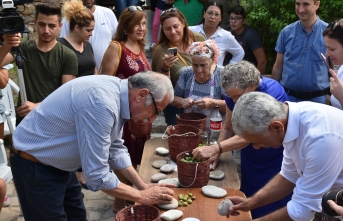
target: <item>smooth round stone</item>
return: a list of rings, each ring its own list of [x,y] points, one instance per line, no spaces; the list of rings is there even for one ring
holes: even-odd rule
[[[164,220],[169,221],[173,221],[179,219],[183,214],[183,212],[179,210],[173,209],[169,210],[168,211],[161,214],[161,218]]]
[[[222,201],[218,206],[218,214],[222,216],[225,216],[229,214],[229,208],[234,205],[232,201],[228,199],[226,199]]]
[[[163,147],[159,147],[155,149],[156,153],[157,154],[163,156],[168,155],[169,154],[169,150]]]
[[[199,219],[191,217],[189,217],[182,220],[183,221],[201,221]]]
[[[203,194],[209,197],[216,198],[221,198],[225,196],[226,196],[227,192],[225,189],[220,188],[216,186],[210,185],[205,185],[207,186],[203,186],[202,189]]]
[[[158,204],[157,206],[162,209],[168,210],[172,209],[176,209],[178,206],[178,202],[174,197],[171,204]]]
[[[177,187],[179,187],[179,182],[178,178],[168,178],[166,179],[165,179],[158,181],[158,184],[166,183],[169,184],[173,184]]]
[[[219,170],[213,170],[215,171],[211,171],[210,174],[209,178],[211,179],[218,180],[223,179],[225,174],[224,173],[223,171]]]
[[[174,171],[175,170],[175,166],[174,166],[170,164],[166,164],[160,167],[160,171],[164,173],[170,173]]]
[[[158,173],[154,175],[151,177],[151,182],[156,183],[159,181],[167,178],[166,174],[160,173]]]
[[[153,162],[152,165],[154,168],[159,169],[164,165],[168,163],[167,162],[166,160],[157,160]]]

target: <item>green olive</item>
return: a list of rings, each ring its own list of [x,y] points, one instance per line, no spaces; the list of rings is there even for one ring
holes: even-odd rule
[[[184,201],[183,206],[187,206],[188,204],[189,203],[185,202]]]
[[[193,194],[192,193],[188,193],[188,196],[191,197],[192,197]]]
[[[192,204],[192,200],[190,199],[188,199],[187,203],[190,204]]]
[[[196,199],[196,196],[192,196],[191,199],[194,200]]]

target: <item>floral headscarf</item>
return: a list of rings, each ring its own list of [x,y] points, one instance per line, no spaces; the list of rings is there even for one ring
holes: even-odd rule
[[[194,42],[189,48],[188,52],[190,56],[201,56],[206,57],[212,59],[213,64],[215,64],[217,63],[220,52],[220,50],[214,40],[207,40],[203,42]]]

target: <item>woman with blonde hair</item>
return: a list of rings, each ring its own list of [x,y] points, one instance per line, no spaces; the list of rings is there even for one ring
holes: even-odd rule
[[[169,76],[171,80],[174,88],[183,69],[191,65],[191,57],[187,52],[189,48],[192,43],[197,42],[204,41],[205,39],[202,35],[198,33],[194,33],[188,29],[188,25],[184,15],[176,8],[170,8],[170,9],[163,11],[160,16],[161,27],[160,36],[159,40],[153,52],[152,65],[152,70]],[[169,104],[166,109],[165,107],[164,113],[167,125],[172,125],[176,124],[176,114],[184,112]],[[175,47],[177,48],[177,55],[172,55],[167,53],[168,48]]]
[[[69,25],[70,31],[68,35],[63,38],[56,39],[61,43],[72,50],[76,54],[78,61],[78,77],[92,75],[97,72],[95,67],[95,63],[93,50],[91,45],[88,41],[94,29],[95,22],[94,17],[90,10],[83,5],[82,1],[78,0],[72,0],[64,3],[63,11],[65,15],[67,21],[69,21]]]
[[[104,55],[101,67],[100,73],[118,77],[124,79],[134,75],[139,72],[147,71],[151,70],[150,64],[146,58],[144,49],[145,43],[145,37],[147,32],[146,23],[146,13],[138,6],[130,6],[124,10],[120,17],[116,34],[113,42],[109,46]],[[141,121],[137,122],[131,120],[125,123],[123,130],[123,136],[124,144],[128,149],[133,167],[137,167],[141,160],[145,141],[150,138],[150,134],[152,126],[152,122],[145,122]],[[126,201],[118,198],[116,198],[113,207],[113,212],[115,213],[126,206]],[[118,171],[114,171],[122,183],[130,184],[128,180]],[[132,134],[134,129],[138,130],[141,128],[148,128],[145,132],[135,136]],[[151,99],[154,101],[154,95],[150,93],[148,96],[141,99]],[[156,111],[158,115],[157,108]]]

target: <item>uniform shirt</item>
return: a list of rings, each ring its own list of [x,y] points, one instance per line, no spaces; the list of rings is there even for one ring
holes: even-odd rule
[[[242,47],[236,40],[234,36],[229,32],[219,27],[218,27],[216,31],[209,39],[211,39],[215,41],[218,46],[220,50],[220,53],[217,64],[222,65],[223,65],[224,59],[227,52],[231,53],[233,57],[232,58],[229,63],[231,64],[236,63],[242,60],[244,56],[244,51]],[[207,38],[205,32],[203,28],[203,24],[199,24],[201,25],[194,26],[190,26],[189,29],[194,32],[198,32],[202,34],[206,40]]]
[[[288,202],[287,207],[288,214],[292,220],[303,221],[311,220],[316,212],[321,212],[322,208],[321,203],[323,194],[330,190],[340,190],[343,186],[343,150],[342,146],[343,142],[343,124],[342,111],[336,108],[327,105],[310,102],[298,102],[300,103],[287,102],[289,106],[288,123],[286,133],[283,141],[284,151],[284,156],[281,171],[281,175],[296,185],[293,191],[292,200]]]
[[[130,118],[130,114],[128,100],[128,81],[119,79],[112,76],[98,75],[92,75],[75,79],[63,85],[48,97],[39,105],[27,115],[16,129],[13,138],[13,145],[17,150],[26,152],[32,155],[42,163],[66,171],[75,171],[82,166],[85,177],[88,187],[92,190],[106,190],[116,188],[120,182],[114,174],[110,172],[110,168],[122,169],[132,165],[127,149],[123,144],[122,135],[122,128],[125,121]]]
[[[281,32],[278,38],[275,49],[277,52],[283,54],[284,58],[282,76],[280,83],[286,88],[296,92],[312,92],[325,89],[329,87],[329,80],[327,68],[321,57],[320,53],[326,54],[326,48],[322,34],[328,25],[318,17],[309,34],[300,21],[295,22],[285,27]]]
[[[103,57],[110,43],[114,37],[118,24],[118,22],[114,14],[110,9],[100,6],[96,5],[93,13],[95,22],[95,26],[93,31],[93,35],[90,37],[89,41],[93,47],[95,62],[96,60],[96,67],[98,71],[100,68]],[[64,17],[62,21],[63,25],[61,29],[60,37],[64,37],[68,35],[70,31],[69,23]]]

